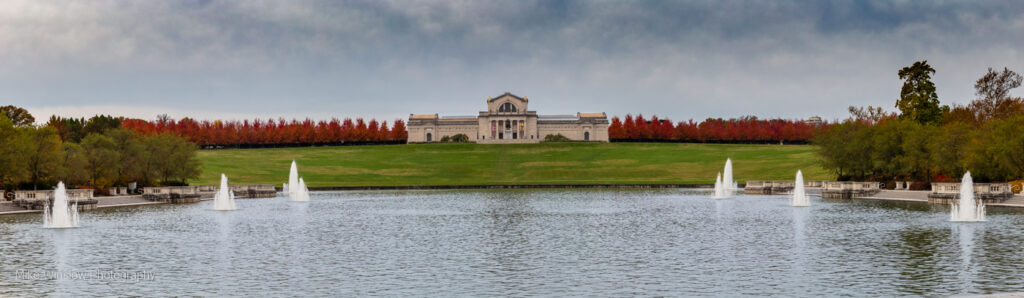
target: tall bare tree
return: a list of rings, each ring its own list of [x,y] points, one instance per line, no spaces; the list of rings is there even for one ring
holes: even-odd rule
[[[978,98],[970,104],[970,108],[975,114],[978,121],[983,122],[993,119],[1004,119],[1010,116],[1023,112],[1021,109],[1024,108],[1021,98],[1011,98],[1009,91],[1020,86],[1024,77],[1017,73],[1004,67],[1004,71],[998,72],[989,67],[986,74],[976,81],[975,87]]]

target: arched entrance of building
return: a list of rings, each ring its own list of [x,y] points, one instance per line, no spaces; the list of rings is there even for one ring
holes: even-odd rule
[[[431,133],[427,133],[426,136],[426,140],[427,142],[431,142],[432,140],[432,135]]]
[[[589,141],[590,139],[590,133],[588,132],[584,132],[584,141]]]

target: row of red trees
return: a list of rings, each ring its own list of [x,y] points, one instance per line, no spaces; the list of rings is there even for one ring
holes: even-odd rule
[[[266,120],[220,121],[198,121],[188,118],[178,120],[162,117],[158,120],[124,119],[121,126],[146,135],[169,132],[180,135],[201,146],[249,147],[383,143],[404,143],[407,138],[406,126],[401,119],[395,120],[390,128],[387,122],[379,122],[374,119],[367,122],[360,118],[328,121],[270,119]],[[692,120],[675,124],[667,119],[660,119],[656,116],[646,120],[642,115],[634,116],[627,114],[623,120],[613,116],[609,130],[609,136],[612,141],[669,141],[692,142],[807,142],[821,129],[829,125],[782,119],[762,120],[752,117],[736,119],[707,119],[699,123]]]
[[[379,122],[373,119],[368,122],[361,118],[339,120],[335,118],[329,121],[315,121],[308,119],[302,121],[281,119],[230,121],[197,121],[187,118],[176,121],[162,116],[160,120],[150,121],[138,119],[125,119],[121,126],[145,135],[168,132],[183,136],[203,147],[217,146],[232,147],[292,146],[311,145],[332,145],[354,143],[404,143],[407,138],[406,126],[402,120],[395,120],[390,129],[387,122]]]
[[[806,142],[812,139],[819,130],[827,127],[829,123],[812,123],[800,120],[787,120],[781,119],[761,120],[754,117],[746,117],[738,119],[714,119],[710,118],[698,123],[692,120],[675,124],[667,119],[659,119],[656,115],[647,120],[641,115],[634,117],[628,113],[623,121],[613,116],[609,129],[609,138],[613,141],[667,141],[690,142],[734,142],[747,143]]]

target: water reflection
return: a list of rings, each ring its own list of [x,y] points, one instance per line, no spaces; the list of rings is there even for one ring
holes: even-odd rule
[[[529,263],[531,255],[531,240],[528,236],[529,226],[525,215],[538,213],[529,203],[520,196],[522,192],[487,192],[483,213],[489,219],[485,227],[486,238],[482,244],[487,264],[494,264],[488,271],[502,290],[497,292],[521,292],[525,290],[524,285],[520,283],[516,277],[520,273],[531,269]]]
[[[234,270],[233,262],[236,246],[233,239],[233,226],[235,219],[234,217],[241,212],[232,212],[215,211],[211,209],[206,213],[212,217],[215,222],[217,230],[216,238],[212,256],[205,256],[212,259],[213,263],[211,267],[215,268],[211,277],[206,282],[211,283],[216,287],[232,287],[231,283],[228,277],[223,274]],[[247,211],[242,208],[241,213]]]
[[[291,234],[284,244],[281,253],[287,255],[295,262],[293,266],[288,266],[287,282],[296,283],[309,283],[314,274],[308,264],[317,262],[314,251],[307,248],[316,243],[316,239],[309,239],[311,226],[308,221],[310,217],[309,210],[310,204],[316,204],[315,193],[307,193],[299,195],[307,201],[282,201],[281,203],[286,204],[289,212],[289,221],[285,222]],[[315,198],[310,199],[311,195]]]
[[[975,245],[974,239],[975,229],[975,225],[970,223],[958,223],[953,225],[954,234],[959,239],[955,239],[959,245],[959,249],[960,263],[957,277],[958,279],[958,284],[961,288],[960,292],[965,294],[974,292],[974,282],[977,272],[977,268],[972,262],[972,257]]]
[[[806,287],[805,281],[808,274],[813,274],[812,270],[808,270],[808,260],[815,257],[812,251],[807,248],[807,237],[805,229],[807,224],[808,218],[813,207],[803,207],[801,208],[789,208],[791,212],[793,224],[793,245],[790,251],[792,260],[793,259],[791,279],[792,287],[797,288]]]
[[[50,229],[52,240],[54,255],[54,271],[50,272],[42,271],[35,271],[49,274],[70,274],[77,270],[71,263],[76,244],[76,234],[70,229]],[[56,296],[72,296],[78,294],[73,290],[75,281],[64,276],[56,276],[54,294]],[[24,268],[31,270],[40,270],[37,268]]]

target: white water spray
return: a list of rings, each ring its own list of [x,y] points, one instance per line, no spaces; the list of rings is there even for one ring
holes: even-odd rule
[[[718,199],[728,198],[727,193],[724,187],[721,173],[718,173],[715,184],[713,198]]]
[[[309,191],[303,179],[299,177],[296,163],[293,159],[290,170],[288,183],[283,185],[283,191],[288,194],[291,201],[309,201]]]
[[[795,183],[794,189],[790,200],[791,205],[797,207],[806,207],[810,206],[810,202],[805,190],[803,177],[802,173],[799,169],[796,174]]]
[[[235,202],[233,193],[230,188],[228,184],[228,178],[222,173],[220,188],[216,194],[214,198],[213,209],[216,210],[225,211],[236,210],[237,208]]]
[[[723,185],[727,192],[728,196],[734,195],[738,188],[737,182],[733,180],[733,168],[731,158],[727,158],[724,170],[723,171],[724,175],[723,176]]]
[[[951,203],[951,213],[950,220],[956,222],[970,222],[985,221],[985,206],[983,202],[979,202],[975,200],[973,189],[973,179],[968,171],[963,177],[962,180],[959,199],[957,204]]]
[[[63,182],[59,182],[57,187],[54,192],[54,197],[52,205],[44,206],[44,226],[48,228],[73,228],[78,226],[78,216],[77,199],[75,203],[69,203],[65,186]]]

